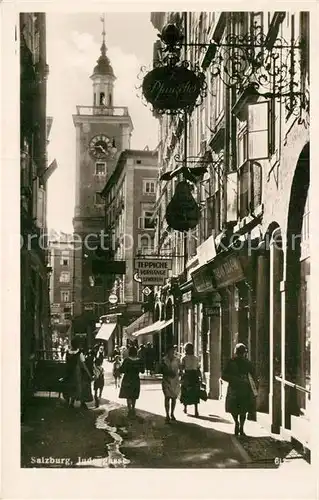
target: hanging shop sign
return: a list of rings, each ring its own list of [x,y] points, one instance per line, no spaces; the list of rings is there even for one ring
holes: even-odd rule
[[[212,273],[209,270],[209,266],[205,265],[193,272],[191,276],[193,281],[194,287],[197,293],[202,293],[206,294],[211,292],[215,290],[215,285],[213,281]]]
[[[201,214],[200,209],[192,194],[190,183],[184,180],[178,183],[176,186],[174,194],[166,209],[166,219],[167,223],[172,229],[183,232],[196,227],[200,219]]]
[[[204,74],[188,68],[189,63],[185,61],[178,65],[169,65],[156,68],[147,73],[143,80],[142,87],[142,93],[147,102],[153,106],[153,110],[161,114],[165,113],[172,114],[185,110],[190,112],[194,107],[199,96],[205,86],[205,79]]]
[[[236,255],[233,254],[223,257],[222,261],[217,262],[213,264],[211,268],[217,288],[221,288],[240,281],[245,278],[242,265],[241,266],[240,258]]]
[[[172,268],[172,259],[135,259],[135,270],[143,285],[147,286],[154,285],[164,285],[166,280],[169,276],[169,272]]]

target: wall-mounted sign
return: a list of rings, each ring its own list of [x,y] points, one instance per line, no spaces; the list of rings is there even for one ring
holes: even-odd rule
[[[145,296],[149,296],[152,291],[149,287],[146,286],[142,291],[142,292]]]
[[[182,303],[184,303],[191,302],[192,300],[192,292],[191,290],[187,292],[182,295]]]
[[[165,285],[165,280],[169,277],[169,272],[172,268],[172,259],[135,259],[135,269],[136,273],[140,279],[142,284],[150,286],[151,285]]]
[[[232,255],[225,256],[222,261],[214,263],[211,268],[213,273],[217,288],[222,288],[241,280],[245,278],[242,266],[238,256],[231,254]]]
[[[116,294],[112,293],[109,296],[108,300],[110,304],[116,304],[118,302],[118,298]]]
[[[212,274],[209,270],[208,266],[206,265],[205,265],[193,272],[191,276],[193,281],[194,287],[197,293],[209,293],[215,290],[215,286],[213,280]]]
[[[147,102],[151,103],[155,111],[162,112],[166,110],[184,110],[194,107],[197,99],[201,92],[203,85],[204,75],[201,73],[198,74],[184,66],[169,66],[158,67],[147,73],[143,80],[142,87],[143,94]]]
[[[93,303],[89,303],[91,304],[84,304],[84,310],[86,311],[90,311],[94,309]]]

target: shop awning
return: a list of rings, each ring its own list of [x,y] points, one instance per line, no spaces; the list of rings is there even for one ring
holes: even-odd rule
[[[113,333],[117,325],[117,323],[104,323],[99,330],[95,338],[95,339],[99,339],[103,340],[108,341]]]
[[[134,332],[133,335],[134,337],[151,334],[162,330],[168,326],[173,323],[173,319],[168,319],[170,320],[159,320],[152,324],[139,330]]]
[[[125,328],[125,333],[130,336],[131,335],[135,332],[150,325],[152,322],[152,316],[150,312],[145,312],[126,327]]]

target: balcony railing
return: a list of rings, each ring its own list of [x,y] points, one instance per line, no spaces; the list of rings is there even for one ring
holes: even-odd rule
[[[92,115],[115,116],[117,117],[122,116],[128,116],[128,108],[126,107],[118,107],[96,106],[76,106],[77,114],[80,115],[88,115],[92,116]]]

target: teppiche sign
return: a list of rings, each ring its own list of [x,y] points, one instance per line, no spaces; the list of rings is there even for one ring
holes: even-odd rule
[[[141,281],[145,285],[162,285],[165,283],[165,279],[168,278],[169,272],[172,268],[172,259],[135,259],[135,269]]]

